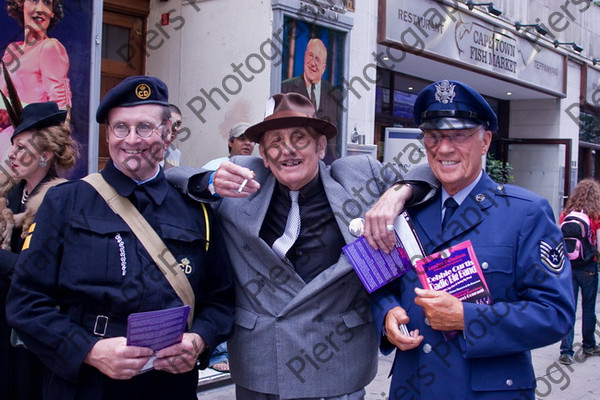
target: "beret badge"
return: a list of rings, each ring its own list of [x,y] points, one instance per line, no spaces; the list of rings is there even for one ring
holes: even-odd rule
[[[148,84],[143,83],[138,85],[135,89],[135,93],[138,98],[144,100],[150,97],[151,93],[151,90]]]

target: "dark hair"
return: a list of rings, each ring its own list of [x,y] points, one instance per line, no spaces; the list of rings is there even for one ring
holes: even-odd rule
[[[171,118],[171,112],[169,106],[162,106],[161,115],[161,120],[165,121]]]
[[[24,1],[28,0],[6,0],[7,8],[7,13],[18,21],[21,26],[24,26]],[[58,21],[60,21],[63,17],[63,13],[62,0],[52,0],[53,11],[52,11],[54,15],[49,22],[48,31],[52,29]]]
[[[169,106],[170,112],[174,112],[178,114],[182,115],[181,111],[180,111],[179,107],[173,104],[169,104]]]

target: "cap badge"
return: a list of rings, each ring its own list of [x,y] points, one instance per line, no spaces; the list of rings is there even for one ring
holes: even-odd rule
[[[138,98],[142,100],[144,100],[150,97],[151,93],[151,91],[150,87],[146,84],[139,84],[135,89],[135,93]]]
[[[435,100],[444,104],[452,103],[455,96],[454,88],[455,90],[455,85],[450,83],[448,80],[444,80],[435,85],[436,89]]]

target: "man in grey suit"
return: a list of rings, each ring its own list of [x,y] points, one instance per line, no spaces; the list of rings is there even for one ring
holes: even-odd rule
[[[316,118],[311,101],[297,93],[275,94],[268,102],[265,120],[247,129],[246,136],[259,143],[262,157],[235,157],[210,175],[210,192],[224,197],[215,206],[221,223],[236,278],[236,326],[229,347],[232,378],[236,385],[236,399],[364,399],[364,387],[374,378],[377,366],[377,341],[367,294],[342,251],[342,247],[355,239],[347,228],[352,219],[362,216],[388,185],[402,178],[369,156],[354,156],[336,160],[328,169],[322,161],[327,141],[338,132],[329,122]],[[206,174],[192,175],[188,167],[171,170],[170,182],[195,197],[204,197]],[[288,241],[288,246],[281,247],[280,243]]]
[[[338,127],[340,116],[340,100],[335,87],[329,82],[322,79],[324,73],[327,65],[327,50],[323,42],[319,38],[314,38],[308,41],[304,56],[304,69],[303,74],[283,81],[281,87],[281,92],[284,93],[292,92],[299,93],[310,99],[317,111],[317,117],[325,120]],[[328,142],[324,160],[328,164],[340,157],[337,144],[337,140],[334,136]]]

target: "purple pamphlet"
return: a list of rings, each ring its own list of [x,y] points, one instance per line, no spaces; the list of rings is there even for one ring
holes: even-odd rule
[[[404,248],[397,239],[396,245],[396,249],[387,254],[380,250],[374,250],[368,243],[364,236],[361,236],[351,243],[342,248],[367,291],[371,293],[408,271],[411,266],[410,260]]]
[[[159,350],[177,343],[181,342],[190,310],[190,306],[185,305],[183,306],[163,310],[135,313],[131,314],[128,318],[127,331],[127,345],[131,346],[148,347],[155,351]]]

